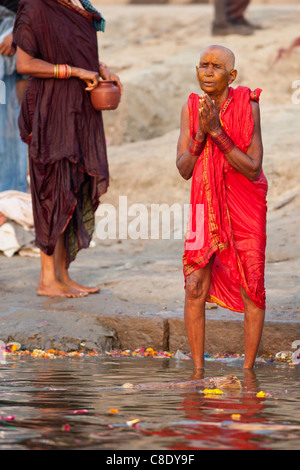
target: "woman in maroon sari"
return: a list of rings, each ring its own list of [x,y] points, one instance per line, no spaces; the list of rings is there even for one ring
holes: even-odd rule
[[[119,78],[98,60],[97,31],[104,30],[104,18],[85,0],[22,0],[19,5],[13,35],[14,46],[17,50],[17,67],[19,72],[30,76],[19,119],[21,139],[28,143],[32,201],[37,245],[41,251],[41,274],[37,291],[38,295],[77,297],[99,291],[79,284],[69,278],[68,269],[80,249],[88,248],[94,228],[94,213],[99,203],[100,196],[107,190],[109,178],[105,139],[101,112],[94,110],[88,93],[97,86],[99,78],[116,80],[121,90]]]

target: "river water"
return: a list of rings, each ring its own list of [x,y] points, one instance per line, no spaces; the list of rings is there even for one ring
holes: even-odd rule
[[[128,382],[135,384],[147,382],[189,380],[193,374],[192,362],[170,358],[98,357],[77,358],[63,357],[52,359],[7,356],[6,361],[0,365],[0,450],[133,450],[191,451],[204,449],[249,450],[284,449],[289,450],[300,449],[300,366],[287,363],[258,363],[252,372],[244,373],[240,359],[207,360],[205,378],[233,374],[241,381],[242,389],[218,394],[207,394],[193,390],[134,390],[118,388]]]

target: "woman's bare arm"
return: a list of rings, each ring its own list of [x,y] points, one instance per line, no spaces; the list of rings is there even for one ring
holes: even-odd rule
[[[263,149],[261,133],[259,104],[251,100],[252,114],[253,114],[254,126],[253,134],[251,143],[248,148],[246,153],[242,152],[237,146],[233,145],[229,150],[224,152],[225,157],[231,166],[250,180],[253,181],[259,176],[261,170],[263,157]],[[213,140],[217,143],[218,137],[224,134],[220,121],[218,112],[213,101],[206,94],[203,103],[203,107],[200,112],[202,121],[208,134],[210,134]]]
[[[35,58],[31,56],[24,51],[19,47],[17,47],[17,57],[16,64],[18,73],[44,79],[51,78],[55,78],[55,65],[40,59]],[[87,85],[86,90],[89,91],[93,90],[98,84],[99,80],[99,74],[93,71],[89,71],[84,69],[71,66],[71,77],[75,77],[80,79],[84,81]]]
[[[196,163],[199,156],[191,155],[189,151],[189,146],[191,138],[190,136],[189,121],[189,112],[187,103],[182,107],[180,133],[177,145],[177,155],[176,164],[180,174],[183,178],[187,180],[191,178]],[[202,132],[200,126],[194,138],[199,142],[204,142],[205,138],[205,134]]]
[[[226,154],[225,156],[230,165],[243,175],[247,177],[250,181],[254,181],[259,175],[261,171],[263,158],[263,148],[261,132],[260,117],[260,113],[258,103],[251,101],[252,110],[254,122],[254,127],[252,139],[250,146],[248,148],[246,153],[242,152],[239,148],[235,146],[232,151]]]

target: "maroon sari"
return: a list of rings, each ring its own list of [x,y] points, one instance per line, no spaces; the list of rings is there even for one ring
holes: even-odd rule
[[[21,108],[19,123],[21,139],[29,144],[29,160],[33,210],[37,246],[48,255],[53,254],[58,237],[64,232],[67,251],[67,267],[74,258],[79,249],[88,247],[94,230],[94,213],[98,206],[100,196],[107,190],[109,178],[105,138],[101,112],[95,111],[91,103],[89,92],[85,91],[86,83],[76,77],[67,80],[31,78]],[[93,21],[98,15],[70,5],[66,0],[22,0],[19,5],[14,30],[14,44],[33,57],[41,59],[53,64],[67,64],[93,71],[99,71],[97,36]]]

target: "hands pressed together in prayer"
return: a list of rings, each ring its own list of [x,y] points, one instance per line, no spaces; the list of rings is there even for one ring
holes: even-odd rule
[[[192,176],[195,165],[198,158],[205,147],[207,135],[210,135],[213,141],[226,156],[227,160],[236,167],[235,162],[230,157],[235,146],[232,140],[227,135],[222,128],[219,115],[219,108],[215,101],[206,93],[199,97],[199,109],[198,113],[199,119],[199,125],[196,134],[190,137],[189,122],[189,112],[187,104],[182,108],[181,129],[177,147],[177,158],[176,163],[179,171],[183,178],[188,179]],[[242,157],[238,155],[238,161]],[[248,157],[245,155],[243,159]]]
[[[221,130],[221,125],[219,117],[219,113],[217,109],[214,101],[206,94],[200,96],[199,105],[199,128],[195,138],[200,141],[204,141],[207,134],[214,135]]]
[[[242,152],[239,148],[236,147],[231,139],[224,131],[221,126],[218,109],[214,101],[206,94],[200,96],[199,103],[199,127],[195,137],[196,141],[204,142],[208,133],[214,142],[225,156],[231,166],[249,179],[253,181],[259,176],[261,168],[263,152],[262,147],[260,128],[260,121],[257,103],[252,103],[252,109],[254,120],[254,130],[251,144],[248,148],[246,153]]]

